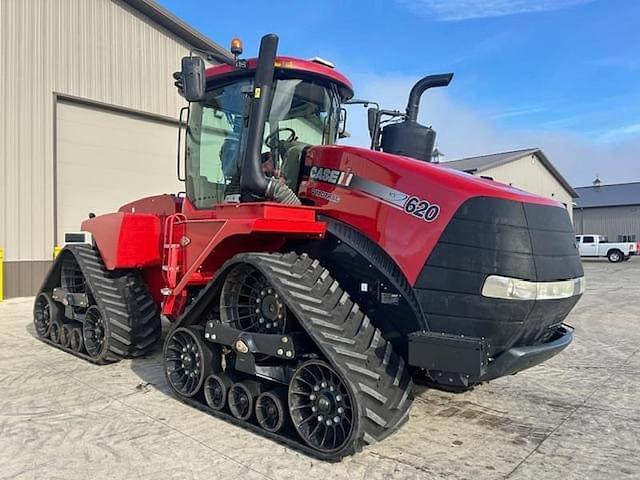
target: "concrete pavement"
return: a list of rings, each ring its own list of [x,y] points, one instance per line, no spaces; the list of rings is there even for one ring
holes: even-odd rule
[[[341,478],[375,480],[380,478],[561,479],[640,478],[640,258],[619,265],[597,260],[584,264],[589,290],[567,320],[577,328],[575,342],[563,353],[545,364],[512,377],[500,379],[464,394],[455,395],[418,386],[410,420],[397,434],[338,464],[323,463],[182,404],[170,395],[162,374],[159,350],[152,357],[101,367],[93,366],[35,340],[31,320],[32,299],[15,299],[0,303],[0,478],[128,479],[203,478],[248,479]]]

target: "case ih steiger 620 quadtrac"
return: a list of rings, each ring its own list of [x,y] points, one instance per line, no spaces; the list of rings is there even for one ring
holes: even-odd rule
[[[419,377],[446,388],[459,390],[539,364],[564,349],[572,341],[572,329],[562,322],[583,293],[583,273],[569,216],[561,204],[491,181],[429,164],[436,132],[416,122],[419,100],[425,89],[448,85],[451,74],[424,77],[413,87],[405,113],[369,108],[371,149],[335,145],[344,127],[341,103],[354,102],[351,83],[325,61],[276,57],[277,36],[264,36],[257,60],[238,60],[239,45],[232,45],[237,60],[206,69],[200,56],[185,57],[175,84],[188,102],[183,166],[179,158],[179,177],[184,169],[185,195],[161,195],[135,201],[112,213],[86,219],[81,230],[91,233],[92,243],[64,247],[45,280],[34,306],[35,329],[42,340],[94,363],[103,364],[146,353],[160,337],[160,314],[174,321],[163,347],[163,366],[169,386],[181,400],[324,459],[339,459],[395,432],[408,417],[413,379]]]

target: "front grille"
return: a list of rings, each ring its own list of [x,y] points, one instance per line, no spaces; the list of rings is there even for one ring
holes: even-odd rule
[[[541,282],[570,279],[583,276],[583,269],[575,243],[574,231],[567,211],[563,208],[479,196],[465,202],[454,215],[428,259],[415,285],[416,294],[426,315],[431,330],[475,337],[486,337],[492,355],[514,346],[538,344],[548,340],[553,333],[552,327],[562,322],[580,297],[576,296],[567,299],[538,301],[506,300],[482,297],[481,292],[485,279],[491,274]]]

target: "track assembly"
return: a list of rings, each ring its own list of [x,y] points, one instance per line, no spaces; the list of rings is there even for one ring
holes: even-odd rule
[[[164,351],[165,374],[171,387],[178,397],[185,402],[325,460],[338,460],[387,435],[399,427],[406,419],[411,401],[410,392],[412,384],[408,370],[365,316],[317,261],[292,254],[238,254],[225,268],[226,274],[220,289],[220,321],[208,317],[203,331],[200,318],[190,316],[189,309],[174,329],[167,335]],[[200,295],[188,308],[202,312],[208,309],[198,305],[214,302],[208,295]],[[278,333],[272,333],[274,317],[281,314],[287,318],[286,333],[277,325]],[[197,363],[205,346],[213,346],[211,360]],[[271,330],[259,318],[270,319]],[[255,308],[249,309],[249,305],[266,305],[265,309]]]
[[[96,364],[112,363],[126,357],[135,357],[143,355],[151,349],[160,337],[161,329],[159,312],[139,274],[131,271],[108,272],[97,250],[88,245],[81,244],[67,246],[58,256],[44,283],[44,289],[37,297],[34,306],[34,325],[37,337],[41,340],[69,353]]]

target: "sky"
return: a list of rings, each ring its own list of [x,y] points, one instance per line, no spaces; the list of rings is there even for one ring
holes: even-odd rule
[[[438,131],[437,145],[445,160],[539,146],[573,186],[589,185],[597,175],[605,183],[640,181],[640,0],[378,0],[264,1],[158,0],[165,7],[216,42],[226,47],[234,36],[243,39],[246,57],[255,57],[262,34],[276,32],[280,39],[279,53],[304,58],[319,56],[333,62],[354,84],[356,97],[379,101],[382,107],[404,110],[411,85],[425,74],[452,72],[456,75],[448,88],[429,91],[422,98],[419,120]],[[348,129],[353,136],[346,143],[367,146],[366,111],[361,107],[349,107]]]

